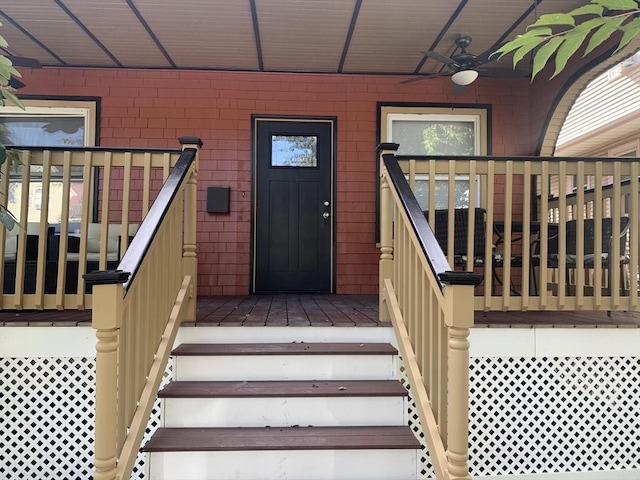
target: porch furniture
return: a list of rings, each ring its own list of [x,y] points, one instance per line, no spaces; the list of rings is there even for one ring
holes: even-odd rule
[[[493,230],[496,237],[494,255],[494,267],[500,267],[504,266],[504,252],[500,250],[501,246],[505,241],[505,221],[496,221],[493,225]],[[521,221],[510,221],[511,233],[517,235],[511,237],[510,241],[511,245],[520,243],[523,239],[523,235],[525,230],[525,223]],[[529,224],[529,235],[537,240],[540,234],[541,226],[541,221],[531,221]],[[524,261],[522,255],[512,253],[510,261],[511,267],[522,267]],[[547,223],[549,237],[555,237],[558,233],[558,224],[552,223]],[[510,290],[515,295],[522,295],[515,286],[513,282],[513,278],[510,279]],[[502,282],[498,274],[494,273],[494,280],[502,286]],[[534,280],[531,284],[535,287],[537,293],[537,287]],[[537,294],[532,291],[530,294]],[[535,280],[535,275],[532,279]]]
[[[474,218],[473,231],[470,238],[469,231],[469,208],[459,208],[454,210],[454,219],[453,266],[465,267],[467,265],[468,247],[469,240],[471,237],[473,258],[472,262],[474,266],[483,266],[485,263],[486,225],[486,210],[482,208],[474,208]],[[448,250],[449,240],[449,209],[435,210],[434,235],[445,255],[449,257]],[[429,221],[429,211],[424,211],[425,218]]]
[[[80,234],[75,233],[67,235],[67,245],[65,283],[64,292],[68,294],[77,293],[81,238]],[[85,273],[99,270],[101,235],[101,223],[89,223],[87,230],[87,248]],[[111,270],[117,268],[118,264],[124,253],[122,249],[122,225],[118,223],[108,224],[107,255],[106,269]],[[48,257],[54,261],[47,263],[47,278],[51,277],[52,285],[46,284],[45,291],[55,293],[55,282],[57,281],[58,261],[60,246],[60,234],[50,236],[48,251]],[[133,223],[128,226],[128,242],[129,244],[139,229],[139,224]],[[92,285],[86,285],[86,293],[92,293]],[[54,273],[49,275],[49,271]]]
[[[122,224],[118,223],[108,224],[107,231],[107,261],[116,261],[120,259],[122,255],[121,248]],[[87,261],[98,261],[100,258],[100,250],[102,231],[102,225],[99,223],[89,223],[87,231]],[[79,241],[73,240],[74,251],[68,250],[68,260],[78,260],[79,248]],[[128,225],[128,237],[131,238],[137,233],[139,226],[136,222]]]
[[[27,237],[26,244],[26,260],[36,260],[38,255],[39,237],[40,228],[41,224],[38,222],[29,222],[24,230],[17,225],[11,230],[6,230],[4,257],[6,261],[16,261],[17,257],[19,235],[23,234],[26,230]],[[54,232],[54,227],[48,225],[47,230],[47,237],[51,237]]]
[[[627,236],[630,225],[630,219],[624,215],[620,220],[620,229],[616,234],[613,230],[613,218],[609,217],[601,218],[601,251],[599,260],[596,254],[596,221],[590,218],[582,220],[584,224],[583,239],[583,255],[581,262],[577,255],[579,240],[578,235],[578,220],[569,220],[566,224],[566,246],[564,260],[559,252],[559,232],[550,230],[548,239],[547,254],[547,267],[554,270],[558,269],[563,261],[566,266],[565,280],[568,292],[575,289],[575,282],[571,283],[576,269],[581,267],[587,270],[593,270],[599,262],[605,274],[606,285],[603,293],[611,295],[612,276],[611,257],[614,241],[619,241],[619,251],[620,255],[617,261],[620,266],[620,283],[622,295],[628,295],[628,280],[623,267],[628,264],[630,260],[627,254]],[[540,237],[532,243],[531,270],[533,278],[532,287],[536,289],[537,294],[536,267],[539,267],[542,260],[540,256]]]

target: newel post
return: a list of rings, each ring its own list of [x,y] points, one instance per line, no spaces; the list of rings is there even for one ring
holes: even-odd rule
[[[95,330],[98,341],[96,345],[95,427],[95,450],[94,465],[95,469],[94,480],[115,480],[118,452],[118,339],[122,321],[124,290],[122,285],[128,278],[130,273],[119,271],[99,271],[83,275],[86,283],[93,285],[92,306],[92,325]]]
[[[445,323],[448,328],[448,337],[447,408],[447,469],[451,480],[471,480],[468,463],[469,399],[469,343],[468,338],[470,330],[474,323],[474,289],[482,280],[482,276],[471,272],[445,272],[438,275],[440,279],[444,284]]]
[[[380,222],[380,247],[379,276],[379,311],[380,321],[385,322],[390,322],[390,315],[382,294],[384,287],[384,282],[387,278],[392,279],[393,273],[393,201],[386,169],[383,163],[383,156],[386,154],[395,154],[398,148],[398,144],[387,143],[383,143],[378,146],[377,151],[379,158],[380,186],[380,210],[379,214]]]
[[[197,255],[196,251],[197,231],[197,176],[199,165],[199,152],[204,143],[197,137],[180,137],[179,140],[182,145],[182,150],[191,149],[195,149],[196,153],[194,164],[186,184],[184,206],[184,230],[183,253],[183,275],[190,275],[192,279],[191,290],[189,297],[187,310],[185,321],[195,321],[196,317],[197,289]]]

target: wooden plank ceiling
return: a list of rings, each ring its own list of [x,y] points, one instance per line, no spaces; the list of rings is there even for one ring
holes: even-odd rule
[[[585,2],[581,0],[249,0],[35,0],[2,0],[0,7],[1,33],[10,44],[6,54],[37,59],[43,66],[196,69],[283,72],[392,74],[406,76],[439,72],[444,65],[424,56],[420,51],[433,50],[447,57],[456,54],[455,38],[464,33],[474,38],[468,52],[482,53],[522,32],[538,15],[569,10]],[[489,64],[509,68],[510,60]]]

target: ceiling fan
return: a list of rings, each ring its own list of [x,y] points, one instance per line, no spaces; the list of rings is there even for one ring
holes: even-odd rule
[[[461,34],[457,37],[455,41],[456,46],[460,51],[451,57],[447,57],[434,51],[422,51],[423,55],[443,63],[446,68],[439,72],[430,74],[420,75],[414,78],[405,80],[400,83],[409,83],[421,80],[426,79],[444,76],[450,76],[454,85],[454,93],[461,93],[466,85],[473,83],[479,75],[489,77],[512,77],[523,78],[528,76],[528,72],[507,68],[486,68],[482,65],[496,60],[489,57],[493,51],[488,51],[478,55],[467,52],[466,49],[471,44],[472,38],[468,35]]]

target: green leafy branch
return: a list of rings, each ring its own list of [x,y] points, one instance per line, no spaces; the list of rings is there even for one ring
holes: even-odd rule
[[[583,55],[587,55],[618,32],[620,36],[615,53],[625,47],[640,31],[640,2],[636,0],[591,0],[590,2],[567,13],[542,14],[537,21],[528,27],[525,33],[501,46],[494,54],[500,57],[513,52],[513,68],[529,53],[533,53],[532,80],[551,61],[555,53],[555,71],[551,78],[559,74],[566,66],[568,61],[588,39]]]
[[[15,90],[10,85],[10,81],[12,77],[21,77],[20,73],[14,67],[10,59],[0,53],[0,106],[5,106],[8,102],[24,109],[24,105],[15,94]],[[18,152],[8,149],[0,141],[0,167],[8,160],[14,165],[20,164]],[[3,201],[0,205],[0,223],[10,230],[16,225],[17,221],[15,217],[6,207]],[[9,43],[0,35],[0,47],[7,48]]]

